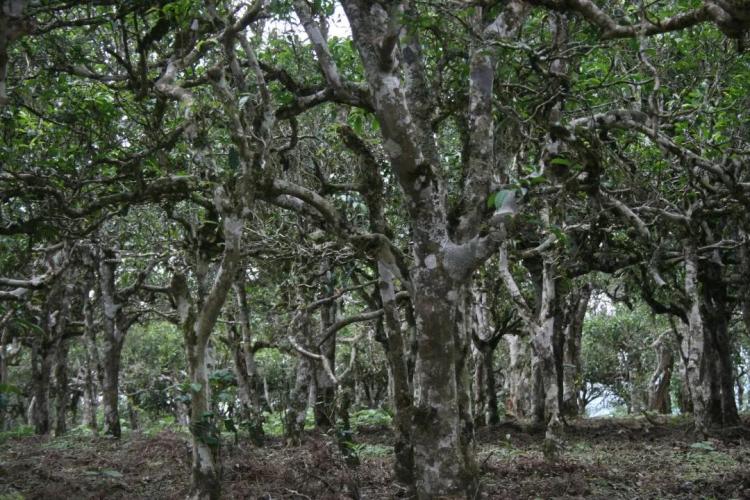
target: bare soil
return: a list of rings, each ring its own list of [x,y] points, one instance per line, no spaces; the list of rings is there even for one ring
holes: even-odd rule
[[[750,433],[746,427],[733,428],[710,440],[695,443],[690,424],[680,420],[658,421],[642,418],[583,420],[571,423],[559,457],[555,462],[545,461],[542,452],[543,435],[510,423],[478,431],[478,456],[482,473],[480,498],[499,499],[547,498],[576,499],[750,498]],[[119,441],[87,436],[67,436],[60,438],[23,437],[11,439],[0,445],[0,499],[184,499],[189,482],[190,453],[186,434],[166,430],[152,436],[134,433]],[[222,449],[224,497],[232,499],[329,499],[360,498],[373,499],[403,497],[405,491],[391,480],[390,432],[383,428],[372,428],[354,435],[361,465],[352,468],[345,463],[333,437],[311,431],[302,447],[286,448],[280,439],[270,439],[262,449],[242,441],[236,446],[229,439]]]

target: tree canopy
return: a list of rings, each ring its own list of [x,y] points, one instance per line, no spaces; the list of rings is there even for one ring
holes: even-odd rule
[[[100,405],[105,434],[120,437],[122,407],[175,415],[192,434],[192,498],[219,498],[221,489],[220,429],[244,427],[257,445],[263,441],[264,418],[278,411],[288,444],[300,444],[310,403],[319,428],[348,427],[350,407],[386,403],[393,416],[396,479],[418,498],[476,494],[479,486],[474,427],[498,422],[500,410],[545,429],[545,453],[553,459],[562,447],[566,418],[578,415],[605,388],[633,411],[671,412],[673,393],[701,436],[740,423],[750,321],[750,168],[750,61],[744,47],[750,27],[750,2],[743,0],[614,1],[572,0],[455,1],[259,0],[240,2],[177,0],[87,2],[4,0],[0,14],[0,372],[3,400],[25,406],[37,433],[66,432],[71,401],[83,396],[86,421],[95,428]],[[615,316],[590,313],[596,300],[614,309]],[[27,413],[1,408],[8,425]]]

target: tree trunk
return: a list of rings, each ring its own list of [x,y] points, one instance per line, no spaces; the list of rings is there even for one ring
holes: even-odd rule
[[[732,357],[732,342],[728,331],[732,310],[727,293],[727,285],[722,278],[723,266],[719,252],[715,251],[712,258],[700,261],[699,276],[702,294],[702,313],[706,319],[703,325],[706,329],[707,353],[710,353],[711,383],[712,390],[710,410],[714,423],[720,426],[736,426],[740,421],[734,395],[734,365]]]
[[[653,344],[656,355],[657,365],[649,384],[649,395],[648,410],[664,414],[671,414],[671,399],[670,392],[671,378],[674,365],[674,356],[669,336],[670,332],[662,334]]]
[[[84,303],[84,364],[83,368],[84,372],[84,399],[85,403],[84,418],[84,424],[89,428],[96,433],[98,431],[97,414],[98,403],[97,398],[97,374],[99,363],[99,358],[95,335],[94,307],[87,290],[84,295],[83,299]]]
[[[492,357],[500,336],[493,337],[489,322],[486,294],[473,284],[467,291],[465,295],[464,310],[465,318],[464,323],[465,335],[471,346],[474,370],[473,378],[474,416],[475,425],[487,425],[491,419],[490,415],[493,411],[497,419],[497,414],[494,373],[492,362]],[[490,405],[494,405],[494,410],[490,409]]]
[[[10,337],[8,328],[4,325],[0,323],[0,384],[4,385],[8,384],[8,363],[7,354],[9,339]],[[6,405],[0,403],[0,432],[8,430],[10,424],[10,420],[7,416],[7,412]]]
[[[418,268],[413,273],[414,288],[420,291],[413,300],[418,329],[417,336],[418,342],[414,381],[415,392],[413,425],[412,430],[417,498],[432,498],[442,495],[475,494],[477,470],[473,455],[473,435],[469,434],[462,414],[466,411],[464,404],[465,384],[461,333],[457,331],[457,312],[460,289],[438,270],[432,267],[431,262],[435,255],[423,256],[428,262],[427,266]]]
[[[579,293],[571,292],[572,300],[569,305],[569,313],[564,331],[563,360],[563,386],[562,411],[565,416],[576,417],[580,415],[584,409],[580,407],[578,394],[581,388],[581,374],[582,370],[581,357],[581,341],[584,321],[592,291],[591,283],[586,283]]]
[[[238,381],[238,392],[242,408],[244,424],[249,430],[251,440],[257,445],[262,445],[264,439],[262,410],[260,392],[262,383],[259,376],[255,358],[254,348],[250,325],[250,316],[245,287],[244,270],[242,270],[239,278],[234,285],[238,314],[237,318],[240,326],[238,338],[236,330],[233,331],[232,348],[235,374]]]
[[[173,300],[184,339],[190,377],[191,398],[190,425],[192,441],[192,473],[191,488],[188,497],[192,500],[218,500],[221,496],[220,436],[216,424],[214,414],[209,411],[210,398],[207,360],[209,339],[237,274],[240,261],[240,249],[244,224],[244,220],[236,214],[224,213],[223,220],[224,249],[221,262],[212,280],[208,279],[208,263],[198,244],[195,249],[196,255],[193,263],[198,285],[197,301],[192,297],[186,276],[178,271],[173,274],[169,292]],[[230,203],[224,190],[217,188],[214,195],[217,206],[227,210]]]
[[[508,346],[509,356],[509,363],[505,380],[506,404],[505,403],[506,413],[518,419],[525,419],[531,417],[531,390],[529,384],[531,379],[530,362],[530,346],[527,340],[518,335],[506,335],[505,338]]]
[[[685,328],[685,333],[678,336],[679,341],[678,346],[679,357],[678,355],[680,381],[678,386],[677,401],[678,408],[681,414],[693,413],[692,397],[687,374],[687,357],[686,352],[687,340],[685,337],[687,334],[687,328]]]
[[[487,379],[485,373],[486,366],[484,353],[474,345],[473,352],[474,363],[473,384],[474,410],[475,416],[475,425],[479,427],[488,425],[487,412],[487,402],[486,398],[487,394],[486,383]]]
[[[379,292],[384,312],[383,326],[384,338],[379,340],[383,344],[388,365],[389,380],[392,391],[392,400],[394,411],[394,422],[395,440],[394,447],[395,457],[394,470],[396,480],[403,484],[411,486],[414,481],[414,465],[413,446],[411,436],[411,430],[413,411],[413,394],[410,382],[407,354],[407,348],[402,329],[402,323],[396,298],[395,277],[391,269],[383,259],[378,259]]]
[[[124,335],[129,327],[124,316],[123,305],[120,301],[116,287],[116,280],[117,254],[112,248],[106,248],[101,250],[99,257],[99,281],[101,296],[103,334],[102,351],[102,403],[104,414],[104,434],[116,438],[121,437],[121,430],[119,410],[119,377],[121,350],[123,345]]]
[[[690,389],[696,433],[700,436],[705,436],[711,425],[711,416],[709,412],[709,400],[711,392],[710,383],[709,362],[705,354],[706,349],[705,332],[701,310],[701,297],[698,288],[698,258],[694,246],[690,243],[685,244],[685,292],[690,303],[688,313],[688,322],[686,334],[683,338],[683,350],[686,357],[686,370],[687,378]]]
[[[641,359],[639,353],[628,353],[627,362],[629,390],[628,413],[633,414],[640,414],[646,408],[647,402],[647,398],[644,393],[642,381],[643,368]]]
[[[294,446],[299,446],[302,441],[302,436],[304,429],[309,399],[310,387],[310,383],[312,376],[312,370],[311,361],[306,357],[300,356],[297,362],[294,385],[288,396],[287,406],[284,417],[284,432],[287,445]]]
[[[66,419],[69,406],[69,398],[68,361],[68,344],[62,336],[55,340],[57,341],[54,350],[55,405],[55,436],[61,436],[67,432],[67,424]]]
[[[43,339],[38,337],[34,339],[32,347],[32,375],[33,397],[30,407],[31,421],[35,429],[35,433],[39,435],[44,435],[50,433],[49,398],[50,378],[52,366],[52,356],[51,349],[46,344]]]
[[[117,341],[106,336],[103,343],[103,374],[102,403],[104,415],[104,434],[116,438],[121,437],[121,429],[119,411],[119,382],[121,351],[121,347]]]
[[[190,500],[216,500],[220,499],[221,483],[221,476],[219,451],[220,447],[219,434],[214,416],[209,410],[210,394],[206,354],[207,347],[205,342],[196,342],[196,335],[190,335],[186,340],[186,346],[191,388],[190,428],[193,439],[192,454],[192,474],[191,491],[189,496]]]
[[[499,424],[500,420],[498,408],[497,387],[493,360],[497,343],[492,347],[482,354],[484,366],[485,386],[487,405],[486,414],[486,420],[489,425],[495,425]]]
[[[313,368],[313,380],[316,390],[316,399],[313,407],[316,427],[325,431],[332,429],[336,422],[336,385],[326,372],[321,363],[314,363]],[[320,354],[326,357],[330,366],[335,366],[336,348],[336,332],[325,338],[327,330],[336,322],[337,306],[336,301],[332,301],[320,307],[320,328],[315,343],[319,346]],[[335,293],[335,283],[333,275],[327,262],[323,264],[326,268],[326,284],[323,295],[330,296]]]
[[[552,265],[548,260],[543,259],[539,298],[540,303],[538,308],[537,319],[532,325],[532,392],[533,396],[532,411],[534,421],[543,425],[546,430],[546,437],[549,447],[553,445],[552,441],[557,439],[562,429],[560,418],[558,375],[554,346],[555,334],[555,315],[556,293]]]

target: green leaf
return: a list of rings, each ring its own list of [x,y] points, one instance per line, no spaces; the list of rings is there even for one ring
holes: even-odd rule
[[[565,158],[561,157],[558,157],[551,159],[549,163],[552,165],[556,165],[571,166],[572,162],[569,160]]]
[[[197,383],[192,383],[191,382],[190,387],[192,391],[197,393],[201,391],[202,387],[202,385]]]
[[[539,175],[534,175],[528,178],[528,181],[530,185],[538,185],[547,182],[547,177],[542,174],[537,174]]]
[[[557,238],[559,242],[565,243],[567,239],[567,235],[564,232],[560,227],[555,225],[551,225],[549,229],[551,233],[553,233]]]

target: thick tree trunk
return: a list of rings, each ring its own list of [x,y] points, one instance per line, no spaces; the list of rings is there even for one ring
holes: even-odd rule
[[[32,375],[33,397],[29,412],[31,417],[31,422],[34,427],[36,435],[44,435],[50,433],[49,397],[50,381],[52,365],[52,354],[51,350],[41,338],[35,338],[32,347]]]
[[[683,351],[686,358],[686,373],[690,389],[696,433],[701,436],[705,436],[710,428],[712,423],[709,408],[711,390],[710,385],[709,361],[705,355],[706,349],[705,329],[701,312],[701,298],[698,286],[698,259],[695,248],[688,242],[685,246],[685,292],[690,303],[688,311],[688,320],[687,331],[683,338]]]
[[[648,410],[664,414],[671,414],[671,402],[670,389],[672,373],[674,365],[674,357],[670,337],[669,339],[670,332],[662,334],[651,346],[655,349],[657,365],[649,384],[649,393]]]
[[[284,417],[284,432],[287,445],[294,446],[299,446],[302,441],[302,436],[304,429],[309,399],[310,389],[310,384],[312,377],[312,370],[311,361],[303,356],[299,356],[297,363],[294,384],[289,394]]]
[[[714,421],[721,426],[734,426],[740,422],[734,394],[734,365],[732,357],[732,343],[729,333],[729,321],[732,315],[732,310],[727,293],[727,286],[722,277],[722,267],[719,254],[715,253],[714,258],[699,262],[701,266],[699,276],[702,286],[703,307],[702,312],[706,319],[704,326],[707,330],[706,338],[710,348],[713,374],[712,382],[714,386],[712,392],[712,412],[715,416]]]
[[[197,341],[196,335],[192,335],[187,338],[186,346],[191,384],[190,430],[193,437],[192,456],[192,475],[191,490],[189,496],[190,500],[216,500],[220,499],[221,483],[221,476],[219,452],[220,448],[219,434],[214,417],[209,408],[210,395],[207,362],[206,356],[207,348],[206,343]]]
[[[103,373],[102,404],[104,416],[104,434],[116,438],[121,437],[121,428],[119,412],[119,382],[121,351],[121,345],[117,341],[112,339],[107,336],[104,341],[102,350],[103,358]]]
[[[414,446],[414,458],[417,494],[419,498],[432,498],[442,495],[474,494],[477,487],[476,481],[477,473],[473,455],[473,438],[463,418],[466,391],[462,350],[464,341],[457,327],[457,311],[461,290],[446,276],[429,264],[434,255],[426,256],[429,267],[419,267],[413,274],[414,289],[420,290],[413,301],[418,328],[418,345],[414,384],[415,395],[412,434]]]
[[[60,337],[56,341],[54,357],[55,398],[55,435],[60,436],[66,433],[67,429],[67,413],[69,406],[69,397],[70,393],[69,389],[68,364],[68,343],[64,338]]]
[[[104,414],[104,434],[116,438],[121,437],[121,430],[119,410],[119,375],[121,351],[125,333],[129,325],[123,325],[126,321],[116,287],[117,254],[113,249],[104,248],[99,255],[99,281],[101,296],[103,334],[102,351],[102,403]]]
[[[443,167],[431,125],[433,112],[416,22],[401,23],[417,14],[412,5],[385,7],[380,3],[361,0],[345,0],[342,4],[352,29],[354,43],[361,58],[389,162],[403,191],[409,216],[416,265],[410,272],[411,295],[416,322],[416,358],[414,368],[414,396],[412,439],[414,446],[415,489],[418,499],[454,495],[475,496],[477,483],[477,469],[474,463],[466,363],[468,343],[457,316],[464,285],[469,284],[472,271],[488,258],[506,234],[500,213],[486,234],[479,233],[491,181],[489,165],[494,164],[492,126],[493,61],[490,42],[513,33],[523,10],[513,1],[507,17],[494,19],[482,9],[476,9],[477,22],[490,24],[491,39],[472,53],[470,123],[472,141],[465,213],[456,224],[455,241],[451,239],[447,206],[447,191],[442,178]],[[329,85],[340,87],[337,70],[328,53],[328,46],[319,38],[313,45]]]
[[[714,386],[712,390],[712,399],[718,399],[717,403],[711,405],[716,409],[714,421],[721,426],[736,426],[740,421],[734,391],[734,364],[732,358],[732,348],[728,330],[728,322],[730,314],[727,310],[722,314],[710,314],[710,321],[704,325],[708,329],[707,336],[710,340],[711,346]],[[713,302],[716,303],[716,295]],[[726,308],[721,307],[720,311]]]
[[[314,368],[311,359],[303,355],[299,355],[296,363],[294,382],[289,392],[284,415],[284,434],[288,446],[300,446],[302,439],[307,411],[310,403],[314,403],[315,392],[315,386],[313,382]],[[311,338],[310,325],[311,321],[309,311],[302,306],[293,319],[291,327],[294,331],[295,341],[306,350],[311,350],[309,345]]]
[[[506,335],[505,338],[508,346],[509,358],[509,363],[505,380],[505,389],[506,395],[505,410],[507,414],[519,419],[526,419],[532,416],[531,403],[531,390],[530,385],[531,377],[530,362],[531,358],[529,341],[518,335]]]
[[[545,425],[550,438],[560,432],[561,425],[558,392],[558,380],[553,346],[554,334],[554,316],[549,318],[533,332],[532,343],[532,363],[533,385],[532,392],[533,396],[532,411],[535,422]]]
[[[560,388],[558,384],[558,373],[555,352],[555,315],[556,293],[552,264],[548,260],[544,259],[541,272],[538,297],[539,302],[536,320],[529,325],[532,329],[532,337],[531,341],[532,349],[532,414],[535,422],[544,426],[546,430],[546,439],[551,450],[562,429],[560,417]]]
[[[478,324],[473,316],[475,299],[470,282],[461,289],[464,301],[459,304],[457,323],[459,327],[456,332],[456,359],[455,364],[457,387],[457,398],[461,430],[460,439],[460,448],[464,456],[463,460],[470,474],[478,476],[478,469],[476,464],[475,431],[474,417],[472,405],[470,375],[469,366],[471,347],[472,342],[471,337],[473,328],[477,328]],[[478,480],[478,477],[465,483],[469,488],[469,492],[473,491],[478,492],[478,483],[469,482]]]

